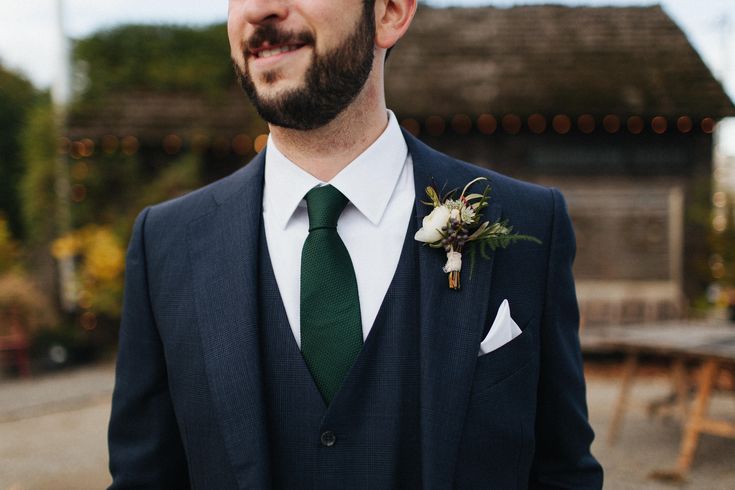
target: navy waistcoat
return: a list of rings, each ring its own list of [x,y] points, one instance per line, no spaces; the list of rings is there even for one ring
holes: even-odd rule
[[[271,479],[274,488],[295,489],[412,489],[421,487],[419,407],[419,297],[417,245],[414,239],[415,221],[411,218],[398,266],[371,330],[356,361],[330,405],[326,406],[311,376],[292,333],[273,272],[263,228],[260,232],[259,261],[260,344],[270,457]]]

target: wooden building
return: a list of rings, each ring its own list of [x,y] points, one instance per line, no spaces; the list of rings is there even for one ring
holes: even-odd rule
[[[578,245],[575,272],[583,320],[588,324],[657,320],[685,315],[688,301],[702,292],[707,282],[698,272],[708,253],[705,238],[709,226],[697,209],[708,209],[711,190],[713,132],[718,119],[735,115],[735,107],[678,27],[660,7],[608,8],[541,6],[432,9],[422,4],[410,31],[389,56],[386,80],[388,103],[405,127],[434,147],[462,159],[524,179],[559,187],[565,194],[576,229]],[[214,99],[178,94],[134,93],[110,100],[105,113],[76,114],[70,134],[71,139],[118,140],[152,164],[191,149],[206,152],[208,178],[214,178],[242,164],[264,142],[264,126],[245,118],[252,113],[238,92]]]
[[[564,192],[575,226],[578,242],[575,276],[584,321],[589,324],[652,321],[685,315],[688,301],[704,289],[700,263],[707,260],[706,226],[696,209],[708,208],[712,170],[713,131],[717,120],[735,114],[734,106],[680,29],[660,7],[602,8],[550,6],[420,9],[410,31],[389,59],[387,73],[388,104],[397,112],[403,124],[429,144],[449,154],[524,179],[558,187]]]

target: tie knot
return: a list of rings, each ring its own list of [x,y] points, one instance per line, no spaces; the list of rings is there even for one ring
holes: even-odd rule
[[[316,187],[310,190],[305,197],[307,205],[309,220],[309,231],[321,228],[336,228],[339,217],[347,204],[348,200],[341,192],[331,185]]]

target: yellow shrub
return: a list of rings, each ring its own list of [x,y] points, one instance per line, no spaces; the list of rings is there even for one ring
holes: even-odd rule
[[[77,284],[78,295],[77,302],[81,308],[94,310],[100,313],[115,315],[119,314],[120,304],[123,282],[124,260],[124,249],[116,235],[106,226],[88,225],[64,236],[54,241],[51,248],[53,256],[59,260],[70,258],[74,258],[76,264]]]

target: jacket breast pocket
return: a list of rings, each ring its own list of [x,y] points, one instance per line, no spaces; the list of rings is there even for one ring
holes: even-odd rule
[[[534,357],[537,350],[534,340],[533,322],[529,321],[518,336],[497,349],[477,358],[472,387],[472,395],[479,393],[499,383],[527,365]]]

